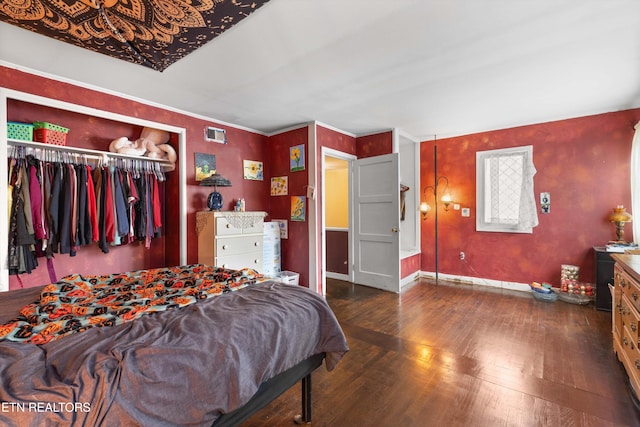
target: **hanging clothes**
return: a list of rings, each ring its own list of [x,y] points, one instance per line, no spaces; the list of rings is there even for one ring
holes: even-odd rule
[[[9,180],[9,184],[12,189],[12,197],[11,212],[9,224],[9,245],[8,266],[9,274],[31,273],[38,265],[34,252],[35,248],[35,241],[34,234],[29,230],[30,204],[27,211],[25,200],[25,194],[28,199],[28,192],[24,189],[29,186],[26,171],[28,166],[25,160],[21,159],[11,169],[11,175]]]
[[[90,237],[87,243],[92,242],[96,242],[99,240],[98,217],[97,212],[96,191],[97,191],[94,184],[90,166],[85,165],[86,173],[87,208],[88,222],[86,230],[87,230],[87,237]]]
[[[110,246],[141,241],[149,249],[152,239],[160,236],[162,221],[161,191],[159,183],[164,181],[164,175],[143,161],[129,162],[126,168],[121,165],[89,165],[84,158],[78,163],[79,157],[55,151],[55,155],[26,155],[24,147],[17,149],[13,147],[9,154],[8,211],[9,219],[9,269],[11,274],[30,272],[38,266],[37,257],[46,256],[50,277],[55,277],[52,260],[55,253],[75,255],[80,248],[95,242],[104,253],[109,253]]]
[[[48,204],[49,222],[49,239],[47,253],[50,257],[52,253],[58,253],[60,240],[59,236],[60,226],[60,202],[63,185],[63,178],[64,170],[61,164],[50,164],[48,168],[51,178],[51,190]]]

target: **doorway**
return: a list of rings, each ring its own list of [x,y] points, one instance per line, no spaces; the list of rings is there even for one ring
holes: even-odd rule
[[[353,243],[352,222],[351,191],[352,162],[357,158],[355,156],[329,148],[322,147],[322,214],[321,252],[322,264],[321,268],[322,286],[322,294],[326,295],[327,277],[352,282],[353,278]]]

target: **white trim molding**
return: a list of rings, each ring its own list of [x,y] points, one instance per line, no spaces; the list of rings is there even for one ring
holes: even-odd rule
[[[457,282],[463,284],[483,286],[508,290],[527,292],[531,291],[529,284],[514,282],[466,276],[455,275],[442,273],[438,273],[438,279],[446,280],[452,282]],[[435,272],[429,272],[421,271],[419,276],[426,278],[430,278],[435,279]]]

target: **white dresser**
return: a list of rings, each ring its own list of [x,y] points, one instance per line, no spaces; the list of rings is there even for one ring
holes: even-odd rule
[[[263,227],[265,212],[204,211],[196,212],[196,229],[198,237],[198,263],[233,269],[240,269],[246,267],[252,268],[261,273],[263,269]]]

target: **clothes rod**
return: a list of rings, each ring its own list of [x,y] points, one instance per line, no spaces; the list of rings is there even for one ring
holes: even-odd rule
[[[8,145],[19,146],[45,150],[52,150],[77,154],[82,154],[90,156],[99,160],[114,159],[124,159],[146,161],[159,163],[162,165],[173,166],[168,160],[133,155],[121,154],[90,149],[87,149],[75,147],[61,146],[51,144],[47,144],[39,142],[18,140],[12,139],[7,139]]]

